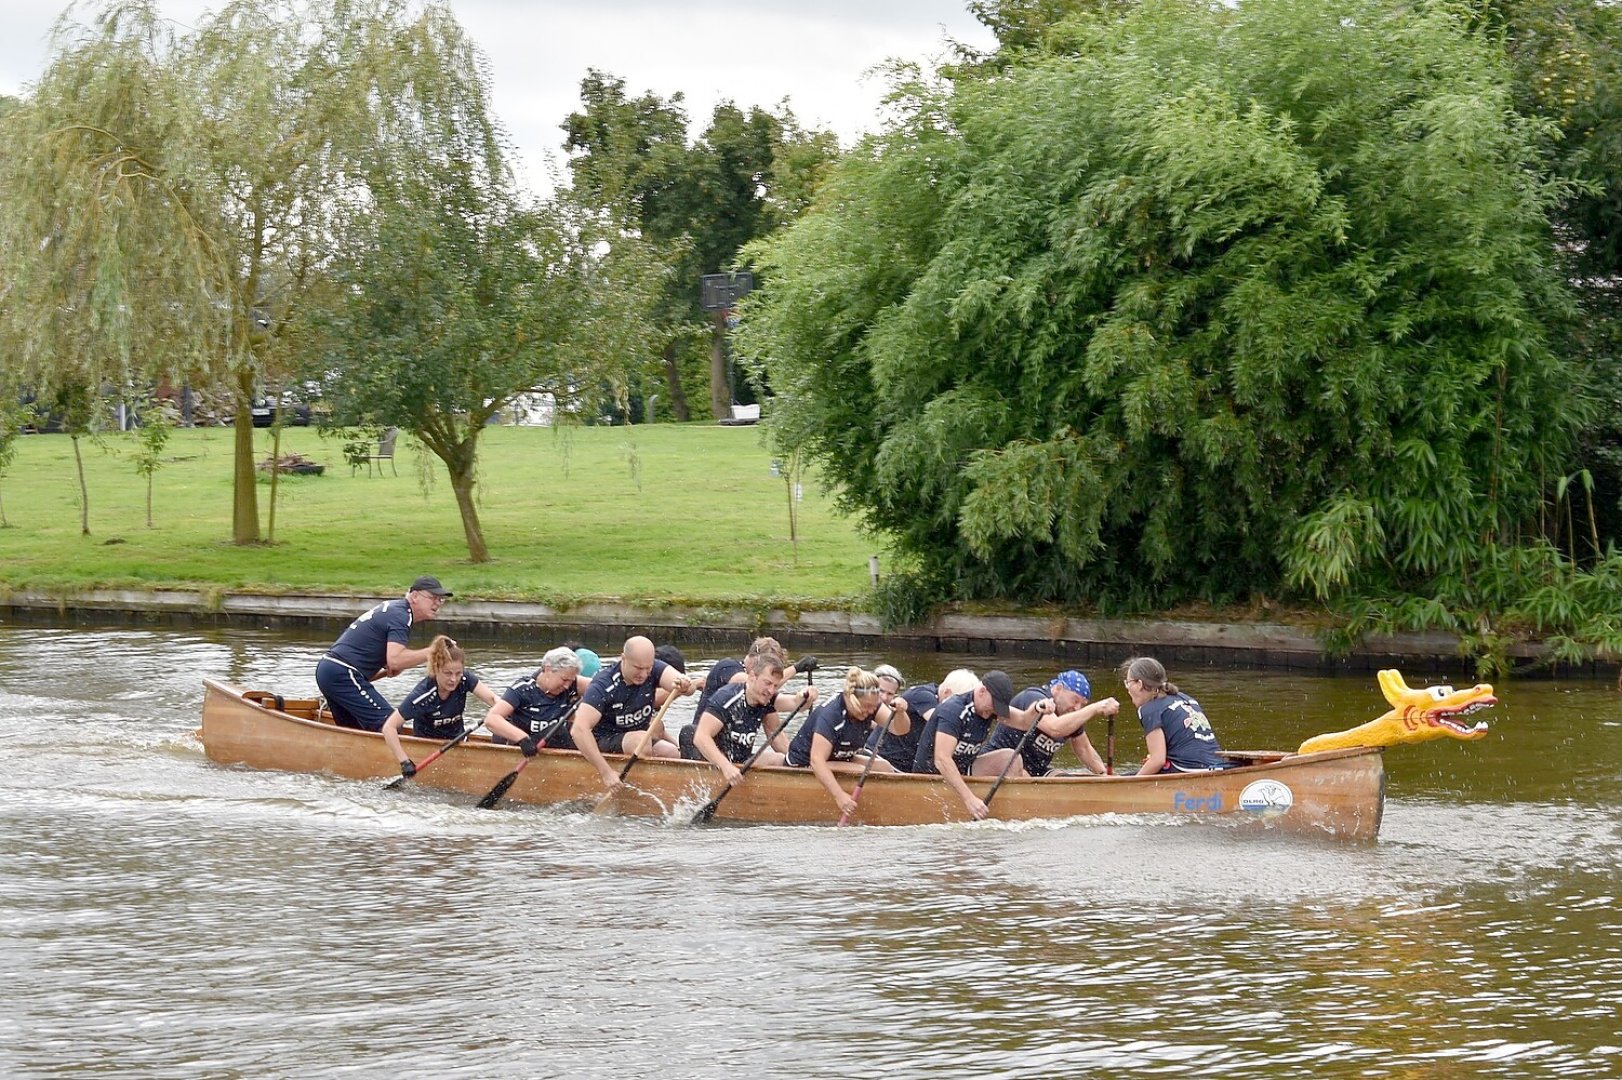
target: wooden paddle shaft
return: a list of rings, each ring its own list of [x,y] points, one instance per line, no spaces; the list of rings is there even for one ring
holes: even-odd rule
[[[1037,732],[1040,716],[1037,716],[1022,736],[1019,742],[999,773],[983,801],[988,810],[992,800],[1005,781],[1016,760],[1020,759]]]
[[[782,734],[807,703],[807,695],[782,723],[768,735],[762,745],[752,753],[740,768],[740,779],[751,770],[756,762],[778,735]],[[697,824],[708,820],[725,797],[735,787],[736,781],[728,781],[721,791],[694,815],[692,823]]]
[[[878,756],[877,751],[878,747],[876,743],[860,775],[856,784],[851,793],[853,802],[859,802],[861,792]],[[884,735],[888,735],[896,715],[896,710],[892,707],[890,715],[882,729],[880,743]],[[838,822],[838,826],[842,827],[847,825],[853,811],[844,811]]]

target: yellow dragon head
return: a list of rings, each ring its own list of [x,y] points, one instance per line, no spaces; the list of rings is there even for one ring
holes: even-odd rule
[[[1446,685],[1415,689],[1408,687],[1399,671],[1388,668],[1377,673],[1381,689],[1392,709],[1376,719],[1353,729],[1315,736],[1302,744],[1299,753],[1354,747],[1380,747],[1448,737],[1460,740],[1475,740],[1485,736],[1488,726],[1483,720],[1469,727],[1455,719],[1497,703],[1491,684],[1479,684],[1463,691]]]

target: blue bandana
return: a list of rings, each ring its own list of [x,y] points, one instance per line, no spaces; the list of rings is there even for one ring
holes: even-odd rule
[[[1072,669],[1060,673],[1057,677],[1052,680],[1050,687],[1062,686],[1081,696],[1090,700],[1090,684],[1087,678],[1080,671]]]

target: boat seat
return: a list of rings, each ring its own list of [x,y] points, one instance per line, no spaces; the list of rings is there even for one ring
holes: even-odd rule
[[[315,699],[290,699],[271,692],[249,690],[243,692],[243,698],[266,708],[307,719],[316,719],[321,712],[321,702]]]

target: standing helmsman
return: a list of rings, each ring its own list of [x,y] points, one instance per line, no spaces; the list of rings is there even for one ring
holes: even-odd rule
[[[387,601],[372,608],[353,621],[321,659],[316,668],[316,682],[338,726],[376,732],[381,731],[394,708],[372,684],[377,679],[393,676],[427,661],[429,648],[409,649],[406,644],[413,623],[432,621],[445,600],[453,595],[436,577],[426,575],[416,578],[404,598]]]

